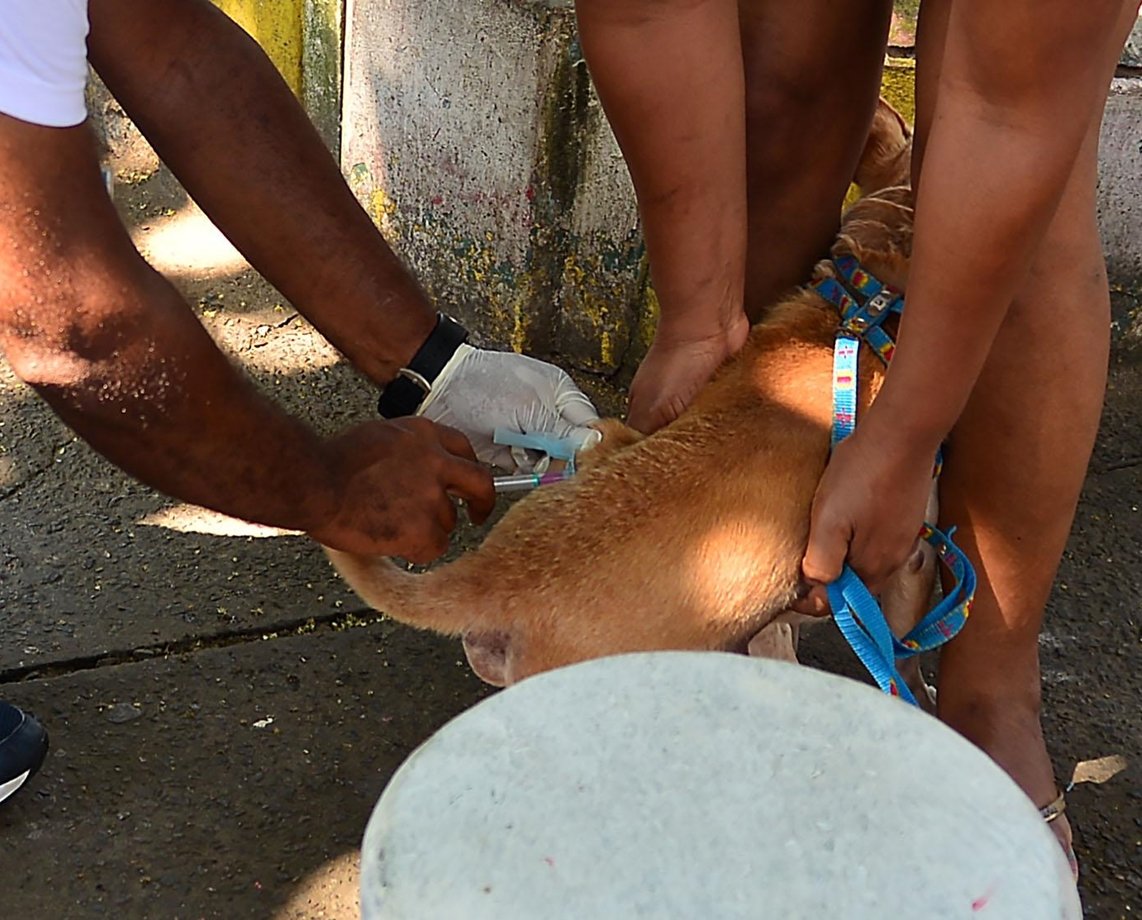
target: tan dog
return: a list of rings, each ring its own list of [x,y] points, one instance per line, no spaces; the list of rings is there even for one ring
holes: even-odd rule
[[[407,572],[389,561],[328,550],[333,563],[363,600],[402,622],[462,637],[469,662],[482,679],[500,686],[553,667],[608,654],[657,649],[744,650],[755,634],[754,650],[778,657],[795,657],[788,609],[802,587],[800,564],[806,545],[811,502],[830,449],[832,351],[839,314],[818,295],[805,288],[774,307],[679,420],[645,438],[616,420],[602,421],[603,443],[583,457],[575,478],[537,490],[510,509],[477,550],[421,576]],[[858,172],[866,195],[847,211],[832,255],[853,254],[880,280],[903,289],[911,248],[911,192],[906,186],[910,135],[901,117],[882,103]],[[900,635],[922,615],[931,596],[933,563],[919,554],[899,576],[889,620]],[[861,359],[860,405],[867,408],[884,379],[880,362],[865,346]],[[826,260],[815,271],[831,272]]]

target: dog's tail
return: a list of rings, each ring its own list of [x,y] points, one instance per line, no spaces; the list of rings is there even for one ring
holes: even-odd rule
[[[881,97],[878,103],[866,143],[858,164],[854,178],[862,194],[866,196],[887,188],[909,184],[910,178],[912,143],[912,130],[902,115]]]
[[[432,630],[447,635],[458,636],[468,631],[480,620],[480,593],[464,590],[456,582],[464,576],[455,562],[424,574],[417,574],[402,568],[387,557],[361,555],[324,547],[329,559],[347,583],[361,599],[375,609],[397,620],[417,628]],[[467,598],[461,606],[456,603],[456,597]]]

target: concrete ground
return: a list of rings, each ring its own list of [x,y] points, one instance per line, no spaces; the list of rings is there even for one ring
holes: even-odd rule
[[[335,578],[318,550],[302,538],[259,531],[184,507],[134,483],[78,442],[4,366],[0,366],[0,606],[0,695],[36,712],[52,731],[52,752],[42,772],[0,811],[5,880],[0,915],[25,918],[355,918],[358,844],[370,810],[393,770],[433,730],[489,693],[468,671],[457,644],[400,627],[364,610]],[[1070,795],[1089,917],[1122,919],[1142,910],[1142,717],[1142,353],[1122,343],[1115,356],[1103,430],[1042,640],[1047,730],[1060,777],[1081,780]],[[372,414],[375,395],[207,229],[164,173],[120,187],[118,202],[141,247],[179,283],[207,327],[268,392],[323,431]],[[853,660],[826,626],[810,636],[806,657],[814,664],[857,675]],[[619,407],[615,393],[584,379],[605,410]],[[456,549],[480,537],[470,528],[459,536]]]

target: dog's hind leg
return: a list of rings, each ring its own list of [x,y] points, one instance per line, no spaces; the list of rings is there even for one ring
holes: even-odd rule
[[[799,628],[797,622],[791,622],[783,617],[779,617],[760,630],[748,643],[747,652],[750,657],[768,658],[798,663],[796,652]]]
[[[934,549],[927,542],[920,542],[915,552],[892,577],[880,596],[880,603],[889,627],[898,638],[904,636],[926,615],[932,605],[937,573],[937,557]],[[924,679],[919,656],[897,661],[901,676],[923,709],[934,715],[936,706],[936,690]],[[926,520],[935,521],[939,505],[934,482],[926,513]]]
[[[893,577],[888,587],[881,595],[881,605],[890,628],[898,638],[904,635],[928,612],[932,600],[935,580],[935,552],[925,545],[918,548],[915,554]],[[898,659],[897,668],[905,683],[925,711],[935,714],[936,691],[924,678],[919,656],[914,656],[906,659]]]

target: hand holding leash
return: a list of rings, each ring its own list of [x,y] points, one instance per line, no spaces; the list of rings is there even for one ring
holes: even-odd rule
[[[836,581],[847,561],[874,594],[880,591],[889,576],[913,553],[931,488],[933,445],[912,443],[892,431],[880,433],[874,405],[853,435],[837,445],[819,484],[813,504],[809,540],[802,567],[806,580],[818,586]]]

